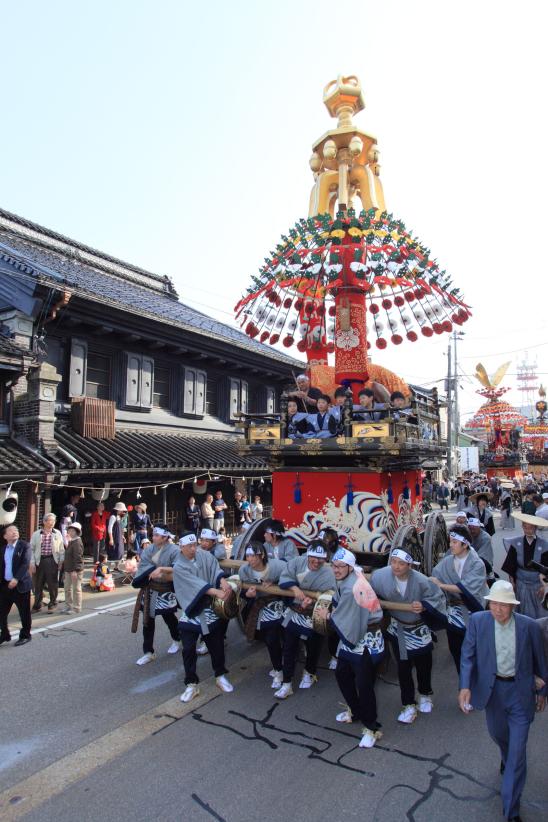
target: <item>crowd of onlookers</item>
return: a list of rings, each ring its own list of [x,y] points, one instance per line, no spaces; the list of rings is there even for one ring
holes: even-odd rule
[[[22,625],[18,645],[30,641],[31,611],[38,613],[44,608],[44,592],[48,593],[47,609],[49,613],[57,611],[60,586],[64,588],[63,614],[80,613],[82,606],[82,590],[85,548],[82,536],[82,516],[78,506],[80,495],[72,495],[58,517],[55,513],[45,513],[40,527],[33,533],[29,542],[22,540],[17,526],[13,524],[6,527],[3,534],[5,543],[0,553],[0,572],[2,588],[0,599],[0,621],[4,622],[13,604],[19,609]],[[137,570],[142,552],[151,542],[153,525],[146,503],[139,501],[129,508],[119,500],[108,511],[105,502],[99,501],[92,513],[88,514],[93,568],[89,584],[93,591],[109,591],[115,588],[115,574],[122,575],[122,582],[130,582]],[[208,539],[224,557],[230,550],[232,541],[225,530],[225,515],[229,508],[221,490],[212,494],[207,494],[201,506],[192,495],[185,509],[183,527]],[[234,531],[241,532],[263,516],[264,508],[260,496],[256,495],[251,503],[246,494],[235,491],[233,505]],[[9,640],[7,629],[0,633],[0,645]]]

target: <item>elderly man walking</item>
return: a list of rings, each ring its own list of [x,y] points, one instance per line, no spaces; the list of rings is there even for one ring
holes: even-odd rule
[[[35,603],[32,609],[37,612],[41,610],[44,586],[47,583],[49,594],[48,612],[56,609],[57,605],[59,569],[64,557],[64,544],[63,537],[60,531],[54,528],[56,517],[52,512],[43,516],[43,527],[34,532],[31,538],[32,559],[30,571],[34,576]]]
[[[535,716],[535,709],[540,712],[545,706],[546,682],[548,674],[540,627],[533,619],[513,612],[518,604],[511,583],[500,580],[494,583],[486,598],[490,610],[471,614],[461,654],[459,706],[466,715],[473,709],[485,710],[488,732],[500,749],[502,778],[501,793],[504,814],[507,819],[519,822],[519,805],[526,778],[526,749],[529,727]]]

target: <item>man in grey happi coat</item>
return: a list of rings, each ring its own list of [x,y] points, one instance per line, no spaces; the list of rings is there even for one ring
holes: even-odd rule
[[[483,609],[483,601],[489,590],[486,581],[486,571],[485,564],[471,547],[470,533],[465,526],[454,525],[449,534],[450,542],[450,554],[446,555],[433,569],[431,579],[445,592],[447,599],[447,633],[448,645],[458,673],[460,671],[460,663],[461,649],[470,614]]]
[[[209,652],[217,686],[225,693],[233,692],[233,687],[226,676],[223,622],[212,609],[212,596],[224,600],[230,595],[231,589],[225,578],[217,560],[211,553],[198,548],[196,535],[192,532],[188,532],[179,540],[180,554],[173,568],[173,582],[176,596],[182,611],[179,623],[179,629],[182,645],[186,688],[181,697],[181,701],[188,702],[200,693],[196,668],[197,662],[196,647],[201,634]]]
[[[411,606],[411,610],[389,610],[391,619],[387,631],[398,666],[398,677],[401,691],[402,709],[398,716],[398,721],[407,724],[414,722],[417,716],[417,710],[422,713],[431,713],[433,706],[431,681],[433,641],[430,630],[424,619],[427,604],[432,611],[445,615],[446,609],[445,595],[433,582],[412,567],[417,564],[405,549],[392,549],[388,567],[374,571],[370,582],[378,597],[387,601],[404,603]],[[417,705],[412,671],[415,666],[419,696]]]
[[[136,633],[139,611],[143,613],[143,655],[138,659],[136,664],[142,666],[154,660],[155,654],[153,645],[155,632],[155,616],[161,616],[169,629],[172,641],[167,653],[176,654],[179,649],[179,633],[176,612],[178,606],[171,582],[165,572],[172,568],[179,554],[178,548],[172,541],[173,536],[165,524],[159,523],[153,528],[152,543],[143,550],[137,572],[132,582],[133,587],[140,589],[136,604],[132,629]]]
[[[326,565],[327,552],[322,542],[316,541],[309,545],[306,554],[289,560],[279,582],[280,587],[293,593],[293,602],[286,610],[284,621],[285,630],[283,648],[283,683],[280,689],[274,693],[278,699],[285,699],[293,693],[291,684],[295,668],[301,639],[305,640],[306,654],[305,667],[299,687],[304,690],[312,687],[317,680],[316,671],[323,640],[323,636],[314,631],[312,616],[312,608],[314,601],[305,594],[304,590],[319,591],[333,591],[335,587],[335,579],[332,569]]]

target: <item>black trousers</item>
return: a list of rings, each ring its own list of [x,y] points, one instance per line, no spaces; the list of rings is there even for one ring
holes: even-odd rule
[[[155,632],[155,618],[149,618],[148,624],[143,626],[143,653],[153,653],[154,651],[153,645]],[[179,641],[179,636],[178,621],[175,612],[170,611],[161,614],[162,617],[169,630],[171,636],[174,641]]]
[[[22,593],[18,592],[16,588],[10,589],[7,582],[2,582],[0,586],[0,637],[7,639],[10,637],[10,633],[7,619],[13,605],[17,607],[22,626],[19,632],[19,639],[31,638],[31,623],[30,592]]]
[[[447,636],[448,646],[456,667],[457,673],[460,673],[460,669],[461,651],[465,635],[464,630],[462,633],[454,631],[448,629],[446,632]]]
[[[44,584],[47,584],[49,595],[49,605],[57,605],[59,567],[52,556],[41,557],[40,562],[36,568],[34,584],[35,594],[35,609],[42,604]]]
[[[183,623],[179,623],[179,632],[182,645],[182,652],[185,675],[185,685],[200,682],[196,671],[197,659],[196,647],[200,637],[199,633],[186,628]],[[217,624],[210,633],[202,637],[208,649],[215,678],[228,673],[225,666],[224,633],[221,625]]]
[[[328,634],[327,639],[328,650],[331,657],[336,657],[339,641],[339,637],[336,632],[332,632]]]
[[[374,689],[377,669],[369,652],[365,649],[362,655],[353,654],[351,659],[347,656],[338,658],[335,675],[341,692],[347,703],[353,718],[361,721],[365,727],[372,731],[378,729],[376,698]]]
[[[283,664],[282,646],[283,636],[283,630],[280,623],[274,623],[272,624],[266,623],[260,627],[260,637],[267,647],[272,665],[272,668],[276,671],[281,671]]]
[[[420,695],[429,695],[433,693],[431,687],[432,657],[432,651],[416,655],[410,656],[408,660],[404,660],[398,659],[398,677],[400,686],[402,706],[415,704],[415,686],[412,673],[414,667],[416,672],[418,691]]]
[[[283,683],[291,683],[295,669],[299,650],[300,638],[298,634],[286,628],[283,640]],[[313,632],[305,641],[306,656],[305,663],[305,671],[312,675],[316,675],[317,666],[323,643],[323,636]]]

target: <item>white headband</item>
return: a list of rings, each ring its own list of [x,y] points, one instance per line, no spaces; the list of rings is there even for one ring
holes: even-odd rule
[[[210,529],[203,528],[200,533],[200,538],[206,539],[209,540],[216,540],[217,538],[217,532],[214,531]]]
[[[311,547],[307,549],[306,555],[315,558],[320,558],[327,559],[327,553],[324,547],[320,545],[316,545],[315,547]]]
[[[337,561],[342,562],[354,568],[356,564],[356,558],[354,553],[340,546],[335,553],[332,558],[332,562]]]
[[[158,536],[174,538],[174,534],[173,534],[166,529],[157,526],[153,526],[153,536]]]
[[[467,515],[465,511],[460,511],[458,512],[457,512],[456,516],[457,520],[459,518],[467,518]]]
[[[395,558],[399,559],[409,564],[418,566],[421,564],[413,560],[412,556],[404,550],[396,548],[392,550],[390,555],[390,559]]]
[[[197,544],[197,539],[195,535],[196,534],[191,533],[184,536],[179,540],[179,544],[180,546],[184,546],[193,544]]]
[[[470,546],[470,542],[463,536],[455,532],[449,532],[449,538],[458,541],[469,546]]]
[[[485,526],[478,518],[472,517],[468,519],[468,525],[484,528]]]

